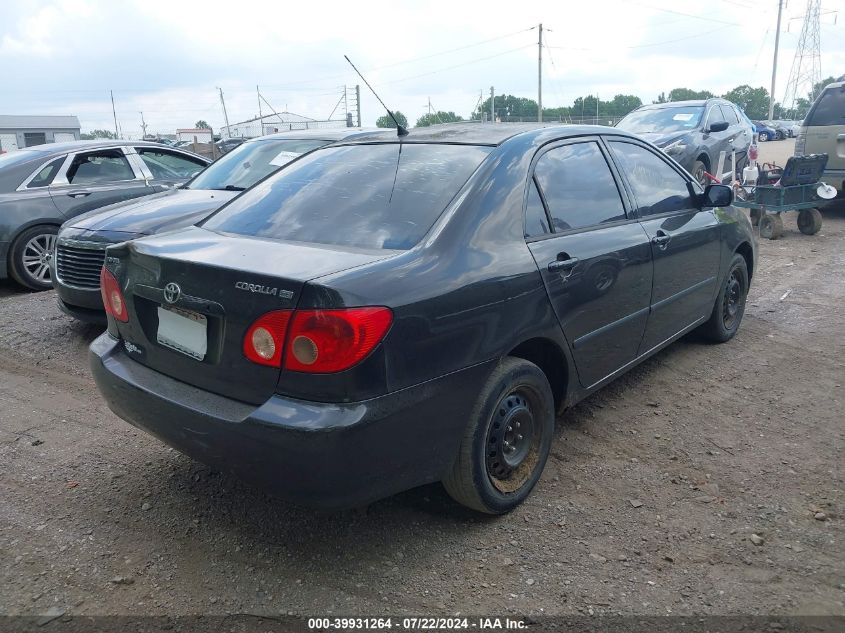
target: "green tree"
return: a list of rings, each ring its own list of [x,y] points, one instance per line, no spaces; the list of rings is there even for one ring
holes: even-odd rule
[[[195,129],[211,129],[211,126],[204,120],[198,120],[195,124]]]
[[[668,101],[671,102],[689,100],[697,100],[713,98],[715,95],[709,91],[705,90],[697,91],[686,88],[675,88],[670,91],[668,97]]]
[[[740,107],[750,119],[755,120],[766,119],[768,115],[769,97],[768,91],[764,87],[755,88],[745,84],[737,87],[726,93],[723,98],[734,103]]]
[[[642,102],[640,98],[634,95],[625,95],[619,94],[614,96],[611,102],[607,103],[607,112],[600,103],[600,110],[605,114],[616,117],[620,117],[624,116],[638,107],[642,106]]]
[[[502,94],[494,97],[495,117],[504,120],[510,120],[519,119],[537,121],[538,106],[536,100],[525,98]],[[481,104],[480,108],[473,113],[472,118],[476,120],[482,118],[483,113],[490,114],[490,99],[489,97]]]
[[[829,84],[838,81],[835,77],[831,76],[815,84],[813,88],[813,94],[809,97],[813,99],[818,96],[825,87]]]
[[[111,131],[103,129],[95,129],[90,132],[86,133],[81,133],[79,137],[83,140],[110,139],[115,139],[117,138],[115,133]]]
[[[427,113],[417,119],[416,127],[423,127],[443,123],[450,123],[463,121],[463,118],[451,111],[447,112],[443,111],[438,111],[434,113]]]
[[[386,114],[386,115],[379,117],[376,121],[376,126],[382,128],[397,128],[396,124],[390,116]],[[408,123],[406,116],[396,109],[393,113],[400,125],[407,128]]]

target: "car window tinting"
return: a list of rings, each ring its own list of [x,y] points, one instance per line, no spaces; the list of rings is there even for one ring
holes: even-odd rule
[[[827,89],[822,95],[817,103],[812,110],[805,123],[806,126],[822,126],[845,125],[845,86],[841,87]]]
[[[586,142],[557,147],[543,154],[535,166],[535,178],[547,202],[555,233],[625,219],[624,207],[610,169],[596,142]]]
[[[112,149],[76,155],[67,172],[67,181],[72,184],[98,184],[117,181],[133,180],[135,175],[126,157],[120,149]]]
[[[272,140],[268,139],[242,143],[211,165],[187,185],[191,189],[205,189],[248,188],[266,176],[303,154],[325,145],[331,142],[319,139],[311,140]]]
[[[546,213],[537,188],[536,182],[532,179],[529,184],[528,196],[526,209],[525,220],[524,234],[526,238],[542,236],[551,233]]]
[[[623,142],[610,142],[611,147],[627,177],[637,199],[640,217],[689,209],[694,207],[685,179],[661,158],[652,152],[640,146]]]
[[[149,169],[155,179],[182,178],[190,178],[206,166],[205,162],[198,159],[194,159],[171,151],[139,147],[136,151]]]
[[[419,241],[491,150],[486,146],[391,143],[382,144],[342,146],[323,149],[303,158],[241,195],[202,225],[208,229],[239,234],[288,240],[366,248],[409,249]]]
[[[724,119],[729,122],[730,125],[735,125],[739,123],[739,120],[735,111],[731,106],[721,105],[720,108]]]
[[[56,174],[58,172],[65,160],[64,156],[52,161],[43,167],[30,181],[27,185],[27,188],[36,188],[48,186],[52,181]]]
[[[722,111],[718,105],[714,105],[710,110],[708,117],[707,124],[709,127],[716,123],[723,122],[727,122],[727,119],[723,115]]]

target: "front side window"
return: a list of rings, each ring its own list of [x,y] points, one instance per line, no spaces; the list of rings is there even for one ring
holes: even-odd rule
[[[204,161],[166,150],[139,147],[136,151],[152,174],[155,179],[182,178],[189,178],[195,175],[207,165]]]
[[[43,167],[30,181],[27,185],[27,188],[36,188],[45,187],[49,185],[61,167],[65,160],[65,155],[52,161]]]
[[[131,180],[135,179],[135,175],[124,153],[119,149],[110,149],[80,154],[75,157],[67,172],[67,179],[70,184],[81,185],[101,184],[110,182]]]
[[[546,200],[555,232],[577,229],[625,219],[625,212],[620,195],[609,167],[597,143],[587,142],[557,147],[543,154],[535,166],[535,178]]]
[[[724,116],[719,106],[715,104],[711,109],[709,113],[707,123],[708,127],[721,122],[727,122],[727,120]]]
[[[331,141],[319,139],[309,140],[289,140],[267,139],[240,143],[237,147],[216,161],[189,183],[187,188],[196,189],[242,190],[250,187],[266,176],[304,154],[327,144]]]
[[[418,243],[492,149],[480,146],[434,144],[386,143],[329,147],[305,156],[239,196],[201,225],[210,230],[275,239],[375,249],[408,249]]]
[[[647,216],[690,209],[694,206],[686,180],[666,162],[651,151],[632,143],[613,141],[609,143],[622,169],[625,173],[637,199],[640,216]]]
[[[722,112],[723,118],[731,125],[739,124],[739,120],[735,111],[733,107],[724,105],[719,106]]]

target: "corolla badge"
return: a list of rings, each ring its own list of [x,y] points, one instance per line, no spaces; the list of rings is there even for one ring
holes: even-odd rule
[[[260,284],[251,283],[244,281],[239,281],[234,284],[235,288],[241,290],[253,293],[263,294],[273,296],[277,296],[284,299],[291,299],[295,294],[291,291],[268,286]]]
[[[164,292],[164,297],[165,301],[171,304],[175,303],[180,298],[181,294],[181,289],[179,285],[173,282],[171,282],[165,285]]]

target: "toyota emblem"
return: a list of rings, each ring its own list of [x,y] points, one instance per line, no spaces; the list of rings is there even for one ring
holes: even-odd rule
[[[177,302],[181,295],[181,289],[179,285],[173,282],[171,282],[165,285],[164,292],[164,300],[171,304]]]

